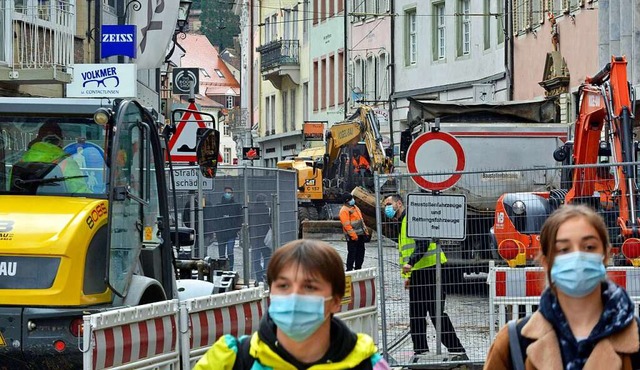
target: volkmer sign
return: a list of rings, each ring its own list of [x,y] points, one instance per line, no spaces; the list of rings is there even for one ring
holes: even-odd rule
[[[129,98],[137,96],[137,76],[135,64],[75,64],[73,71],[73,79],[71,83],[67,84],[67,97],[79,97],[84,98],[97,97],[120,98]]]

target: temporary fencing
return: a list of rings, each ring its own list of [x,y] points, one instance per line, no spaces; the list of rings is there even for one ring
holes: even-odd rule
[[[345,322],[353,331],[368,334],[373,338],[375,343],[378,343],[378,309],[376,292],[377,268],[369,268],[355,271],[350,271],[346,273],[347,279],[347,284],[351,283],[347,290],[348,295],[346,295],[340,312],[336,316]]]
[[[178,343],[178,300],[173,300],[100,313],[84,317],[84,323],[83,342],[86,347],[83,351],[84,369],[177,369],[180,362]]]
[[[236,336],[249,335],[258,330],[260,321],[267,309],[268,295],[264,285],[256,287],[185,300],[179,303],[175,300],[109,311],[85,316],[83,330],[84,370],[113,369],[159,369],[164,370],[191,369],[218,338],[224,334],[230,334]],[[347,291],[349,295],[337,316],[341,318],[352,330],[369,334],[377,343],[378,323],[378,311],[376,295],[376,268],[347,272]]]
[[[599,178],[585,184],[582,189],[593,189],[593,193],[573,199],[572,203],[588,204],[604,217],[614,247],[611,260],[617,267],[610,269],[609,276],[615,282],[628,289],[633,298],[640,295],[634,279],[638,273],[633,268],[623,267],[634,257],[624,256],[620,228],[616,225],[621,199],[612,176],[620,166],[601,164],[586,166],[535,166],[528,168],[493,168],[448,172],[375,175],[377,230],[382,237],[378,239],[379,283],[380,315],[381,349],[391,362],[400,366],[436,366],[458,364],[483,364],[497,327],[511,317],[534,312],[546,279],[536,266],[535,257],[540,253],[539,234],[545,219],[564,202],[573,171],[587,170]],[[413,286],[424,286],[421,297],[415,299],[412,307],[401,271],[397,238],[400,231],[399,223],[385,216],[383,202],[390,193],[381,193],[390,183],[394,185],[405,206],[412,208],[408,234],[426,244],[434,242],[448,260],[441,264],[439,280],[434,266],[424,282]],[[470,360],[456,361],[456,353],[438,344],[452,343],[446,315]],[[410,326],[423,327],[423,319],[428,321],[423,333],[413,332],[413,338],[426,335],[429,352],[416,357]],[[412,177],[421,177],[435,184],[449,182],[453,185],[436,192],[421,190]],[[517,267],[498,271],[493,277],[489,277],[491,261],[502,268]],[[445,302],[439,311],[437,291],[441,291],[440,302]],[[410,199],[417,200],[408,205],[408,194],[417,194]],[[454,176],[459,176],[458,183],[448,180]],[[449,237],[462,232],[465,238]],[[463,195],[465,207],[458,208]],[[630,247],[626,252],[640,252]],[[493,285],[486,284],[488,277]]]
[[[546,275],[541,267],[520,268],[496,267],[492,260],[490,267],[488,283],[490,288],[489,293],[489,321],[490,337],[494,338],[497,331],[506,324],[509,320],[521,318],[532,313],[536,310],[540,300],[540,296],[546,285]],[[637,316],[640,302],[640,269],[633,267],[607,266],[607,278],[625,289],[635,303],[635,311]]]
[[[186,260],[200,258],[224,259],[228,264],[226,269],[237,272],[246,282],[255,279],[263,282],[266,268],[273,249],[289,241],[296,239],[298,234],[296,171],[271,168],[250,167],[246,166],[220,166],[214,179],[204,179],[197,166],[173,166],[173,182],[170,177],[167,182],[175,185],[177,192],[176,205],[171,198],[170,216],[178,219],[178,224],[193,228],[197,233],[194,247],[182,247],[178,257]],[[224,198],[225,188],[232,188],[233,197],[229,199]],[[270,229],[272,234],[269,245],[265,245],[265,238]]]

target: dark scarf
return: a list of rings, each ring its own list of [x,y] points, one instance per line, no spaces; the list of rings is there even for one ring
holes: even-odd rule
[[[567,320],[561,308],[556,295],[548,288],[542,293],[539,311],[553,326],[559,341],[564,367],[568,370],[575,370],[582,369],[593,349],[600,339],[607,337],[622,330],[629,325],[634,318],[634,312],[633,303],[626,291],[612,282],[606,281],[601,286],[603,304],[604,308],[601,317],[587,339],[577,342],[573,334]]]

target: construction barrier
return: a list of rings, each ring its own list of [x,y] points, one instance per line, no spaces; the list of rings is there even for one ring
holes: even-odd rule
[[[541,267],[514,268],[504,267],[496,267],[492,260],[489,266],[489,274],[487,282],[490,286],[489,293],[489,320],[490,338],[494,338],[498,330],[510,320],[520,318],[532,314],[536,310],[540,300],[540,296],[546,285],[546,275]],[[624,288],[636,304],[635,309],[637,316],[640,302],[640,269],[632,267],[623,267],[609,266],[607,270],[607,276],[611,281]]]
[[[264,287],[261,283],[259,287],[235,291],[187,300],[180,303],[180,327],[185,329],[181,331],[181,353],[183,369],[191,369],[195,364],[219,337],[225,334],[230,334],[236,336],[249,335],[258,330],[260,320],[265,312],[267,294]]]
[[[378,319],[378,309],[376,291],[377,268],[369,268],[360,270],[350,271],[346,273],[347,277],[347,284],[351,280],[350,289],[347,287],[346,295],[340,312],[336,316],[346,323],[352,331],[356,332],[365,333],[371,336],[376,344],[378,343],[378,334],[379,330]]]
[[[179,369],[180,357],[178,346],[178,300],[172,300],[135,307],[127,308],[84,316],[84,323],[83,344],[89,348],[83,348],[83,368],[96,370],[101,369]]]

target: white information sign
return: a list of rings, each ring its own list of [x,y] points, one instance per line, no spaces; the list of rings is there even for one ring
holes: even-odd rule
[[[67,97],[87,98],[96,97],[119,98],[131,98],[137,96],[137,70],[135,64],[75,64],[73,68],[73,79],[71,83],[67,84]]]
[[[463,195],[449,195],[421,193],[413,193],[407,195],[407,237],[418,239],[464,240],[466,236],[466,197]]]
[[[199,169],[195,167],[174,167],[173,175],[174,175],[175,190],[197,190],[198,184],[198,173]],[[201,176],[202,186],[202,190],[213,190],[213,180]]]

